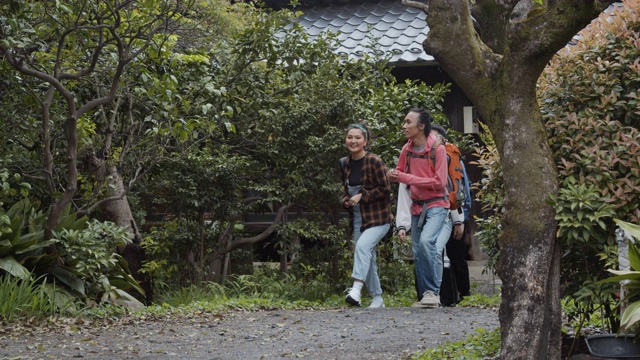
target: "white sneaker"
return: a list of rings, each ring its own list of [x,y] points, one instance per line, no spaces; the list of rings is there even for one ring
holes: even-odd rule
[[[430,291],[425,291],[422,298],[420,302],[423,306],[433,307],[437,307],[440,305],[439,296],[434,293]]]
[[[346,302],[354,306],[361,306],[361,297],[360,290],[352,287],[352,288],[348,289],[348,293],[345,299]]]
[[[372,301],[368,308],[385,308],[385,305],[383,300],[381,296],[375,296],[372,300]]]

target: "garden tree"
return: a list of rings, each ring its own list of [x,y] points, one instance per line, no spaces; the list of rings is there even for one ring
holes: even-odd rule
[[[631,126],[637,117],[637,93],[639,84],[635,68],[640,54],[635,44],[640,28],[638,20],[640,1],[634,0],[611,8],[579,33],[572,44],[568,45],[553,58],[538,81],[538,99],[559,175],[560,187],[558,197],[552,197],[558,223],[558,237],[563,255],[561,266],[561,281],[562,295],[569,297],[574,305],[573,309],[565,314],[570,319],[582,323],[596,313],[602,314],[610,331],[616,332],[621,321],[615,304],[619,299],[619,286],[615,283],[600,283],[602,279],[610,275],[604,270],[617,267],[618,247],[616,243],[614,219],[625,219],[636,224],[639,220],[639,194],[640,174],[637,167],[640,148],[638,129]],[[500,231],[498,224],[504,200],[501,165],[488,131],[483,141],[487,148],[479,150],[477,164],[482,167],[484,175],[475,196],[493,215],[479,219],[481,230],[477,234],[489,259],[489,266],[493,266],[499,250],[495,240]]]
[[[110,1],[74,1],[62,3],[53,1],[31,2],[11,1],[0,6],[1,33],[0,52],[2,59],[22,77],[36,79],[40,83],[30,89],[39,103],[44,176],[52,203],[45,228],[45,240],[53,237],[52,230],[58,225],[64,210],[74,200],[78,187],[78,142],[80,130],[91,131],[89,117],[104,106],[111,105],[118,95],[118,90],[128,65],[151,46],[166,40],[169,35],[168,27],[193,5],[191,1],[160,2],[149,1],[114,0]],[[135,235],[136,231],[135,223],[126,199],[122,181],[112,165],[108,173],[110,179],[107,188],[114,190],[101,200],[109,214],[118,224],[127,228]],[[66,168],[60,182],[56,181],[54,165],[58,151],[63,155]],[[113,130],[113,119],[105,116],[107,132],[105,144],[109,145]],[[54,136],[59,127],[62,134],[59,143]],[[61,151],[53,146],[61,145]],[[96,161],[96,167],[100,168],[100,162]]]
[[[423,44],[425,51],[433,56],[463,90],[477,108],[493,135],[501,159],[505,188],[505,213],[502,218],[502,232],[499,240],[501,251],[498,272],[503,284],[500,312],[501,332],[501,358],[518,359],[560,359],[560,333],[561,327],[559,287],[560,254],[556,234],[555,210],[548,202],[548,195],[558,194],[557,172],[545,131],[536,97],[536,81],[552,56],[570,41],[574,35],[602,12],[613,1],[540,0],[508,0],[504,1],[478,0],[472,4],[465,0],[435,0],[419,1],[403,0],[403,4],[421,9],[428,14],[429,32]]]
[[[140,190],[140,198],[151,198],[166,211],[179,216],[178,224],[201,223],[206,216],[215,224],[211,229],[199,228],[196,242],[189,241],[183,227],[168,223],[158,227],[147,241],[162,258],[166,247],[174,249],[171,253],[195,260],[189,262],[207,274],[193,277],[198,280],[212,276],[221,283],[227,273],[229,255],[237,249],[263,241],[276,230],[288,208],[307,213],[324,213],[330,216],[314,220],[315,227],[288,225],[293,231],[281,231],[318,239],[329,239],[326,234],[335,232],[340,209],[338,201],[337,159],[343,155],[343,130],[347,124],[360,118],[367,119],[380,140],[375,140],[376,151],[382,151],[391,164],[403,140],[398,130],[400,121],[409,106],[420,104],[441,114],[438,105],[447,90],[446,86],[428,87],[411,83],[395,84],[385,63],[370,61],[343,62],[335,52],[335,36],[327,34],[310,43],[301,26],[291,25],[294,14],[285,11],[275,13],[261,12],[249,26],[206,50],[191,50],[190,55],[183,54],[164,58],[157,66],[172,74],[171,91],[183,99],[171,107],[158,103],[137,111],[145,113],[176,111],[191,112],[189,121],[200,111],[210,115],[211,136],[203,140],[188,158],[160,162]],[[244,212],[274,212],[278,215],[265,230],[257,234],[244,231],[240,225]],[[148,267],[160,270],[159,261],[175,262],[175,259],[155,259]],[[205,255],[211,258],[208,269],[202,266]],[[165,94],[154,91],[153,98],[162,98]],[[327,218],[334,227],[326,227]]]
[[[331,222],[337,226],[337,160],[342,154],[344,126],[359,118],[369,118],[370,107],[376,109],[376,118],[372,119],[374,130],[388,129],[398,139],[398,123],[409,97],[419,98],[428,108],[435,108],[447,87],[440,87],[427,97],[428,89],[410,84],[389,87],[388,94],[395,93],[393,103],[379,91],[391,78],[385,65],[367,61],[343,63],[334,52],[335,38],[330,35],[322,36],[314,42],[308,42],[304,31],[298,25],[289,27],[293,14],[286,12],[262,13],[251,26],[225,40],[223,44],[212,48],[206,56],[212,59],[211,65],[201,64],[202,72],[197,76],[175,68],[181,65],[173,61],[165,64],[178,79],[175,91],[188,98],[193,108],[204,109],[213,115],[212,121],[216,129],[210,139],[203,142],[198,155],[183,164],[166,163],[154,173],[144,188],[153,194],[155,201],[165,203],[172,213],[203,218],[204,213],[215,222],[217,231],[205,249],[199,249],[200,256],[210,252],[211,262],[206,272],[222,282],[228,269],[227,256],[236,249],[262,241],[274,231],[287,210],[295,205],[301,211],[333,214]],[[245,211],[258,212],[276,212],[277,216],[266,230],[257,235],[243,232],[239,225]],[[399,143],[386,143],[387,152],[394,155]],[[202,78],[200,83],[186,82],[183,76]],[[209,164],[210,170],[198,170],[192,164]],[[194,249],[185,249],[177,253],[191,253]],[[171,174],[182,173],[180,180]],[[237,169],[238,164],[250,164]],[[181,246],[179,242],[168,246]],[[384,108],[390,102],[392,107]]]

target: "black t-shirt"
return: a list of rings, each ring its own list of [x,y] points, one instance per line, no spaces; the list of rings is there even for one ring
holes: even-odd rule
[[[362,167],[364,159],[364,156],[363,158],[356,160],[352,159],[351,158],[349,163],[350,167],[350,173],[348,181],[350,186],[357,186],[362,185],[361,176],[362,178]]]

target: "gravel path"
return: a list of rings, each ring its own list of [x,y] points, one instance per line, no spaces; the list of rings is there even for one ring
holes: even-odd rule
[[[416,352],[448,342],[462,340],[479,328],[493,330],[499,326],[497,310],[461,307],[428,309],[410,307],[377,309],[346,308],[331,310],[280,310],[230,313],[184,317],[169,317],[161,319],[133,320],[127,323],[106,326],[81,324],[56,325],[49,329],[21,327],[0,328],[0,359],[24,360],[31,359],[176,359],[211,360],[216,359],[267,359],[290,358],[321,359],[407,359]]]

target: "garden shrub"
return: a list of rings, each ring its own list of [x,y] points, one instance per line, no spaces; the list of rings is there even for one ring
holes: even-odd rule
[[[16,293],[10,296],[33,296],[33,310],[42,309],[49,311],[72,309],[76,303],[96,303],[111,302],[121,298],[132,299],[126,290],[143,291],[131,276],[126,262],[115,252],[116,248],[130,242],[129,235],[126,230],[111,223],[93,220],[71,213],[69,208],[62,214],[61,221],[53,230],[54,239],[44,240],[44,229],[47,217],[45,212],[38,211],[30,201],[28,187],[24,184],[12,184],[8,182],[10,171],[0,168],[0,278],[4,278],[3,288],[14,289]],[[2,200],[20,194],[21,199],[5,210]],[[58,247],[56,253],[49,250],[55,243]],[[12,179],[17,183],[21,178],[15,174]],[[24,307],[16,307],[16,311],[19,315]],[[23,289],[27,287],[34,288],[30,292]],[[46,302],[42,296],[46,294]]]
[[[640,112],[638,108],[638,88],[640,84],[640,1],[632,0],[611,8],[576,36],[573,43],[555,56],[542,74],[538,84],[538,97],[544,123],[558,171],[560,188],[557,196],[551,196],[550,200],[555,208],[558,225],[557,236],[562,248],[561,279],[564,295],[570,295],[581,301],[585,312],[590,313],[603,308],[614,332],[617,327],[617,315],[614,309],[618,287],[613,284],[599,284],[598,280],[606,277],[605,268],[617,265],[614,217],[638,224],[640,220],[640,132]],[[484,170],[485,179],[478,186],[478,200],[490,210],[491,216],[481,222],[479,236],[499,233],[499,223],[492,218],[500,216],[504,195],[499,184],[500,172],[499,157],[489,145],[486,150],[478,151],[479,158],[477,162]],[[497,236],[488,242],[493,254],[497,254]]]
[[[593,309],[604,306],[614,331],[617,327],[617,313],[610,308],[609,302],[616,300],[617,285],[611,284],[607,287],[593,281],[605,277],[605,269],[609,264],[617,265],[614,217],[636,223],[640,220],[640,168],[637,163],[640,158],[640,112],[638,108],[638,89],[640,85],[640,20],[640,1],[632,0],[616,6],[606,12],[580,33],[575,45],[568,46],[552,60],[539,81],[539,96],[543,117],[559,172],[561,187],[557,197],[552,198],[557,213],[558,227],[558,238],[563,248],[562,283],[567,294],[574,294],[583,301],[593,302]]]

